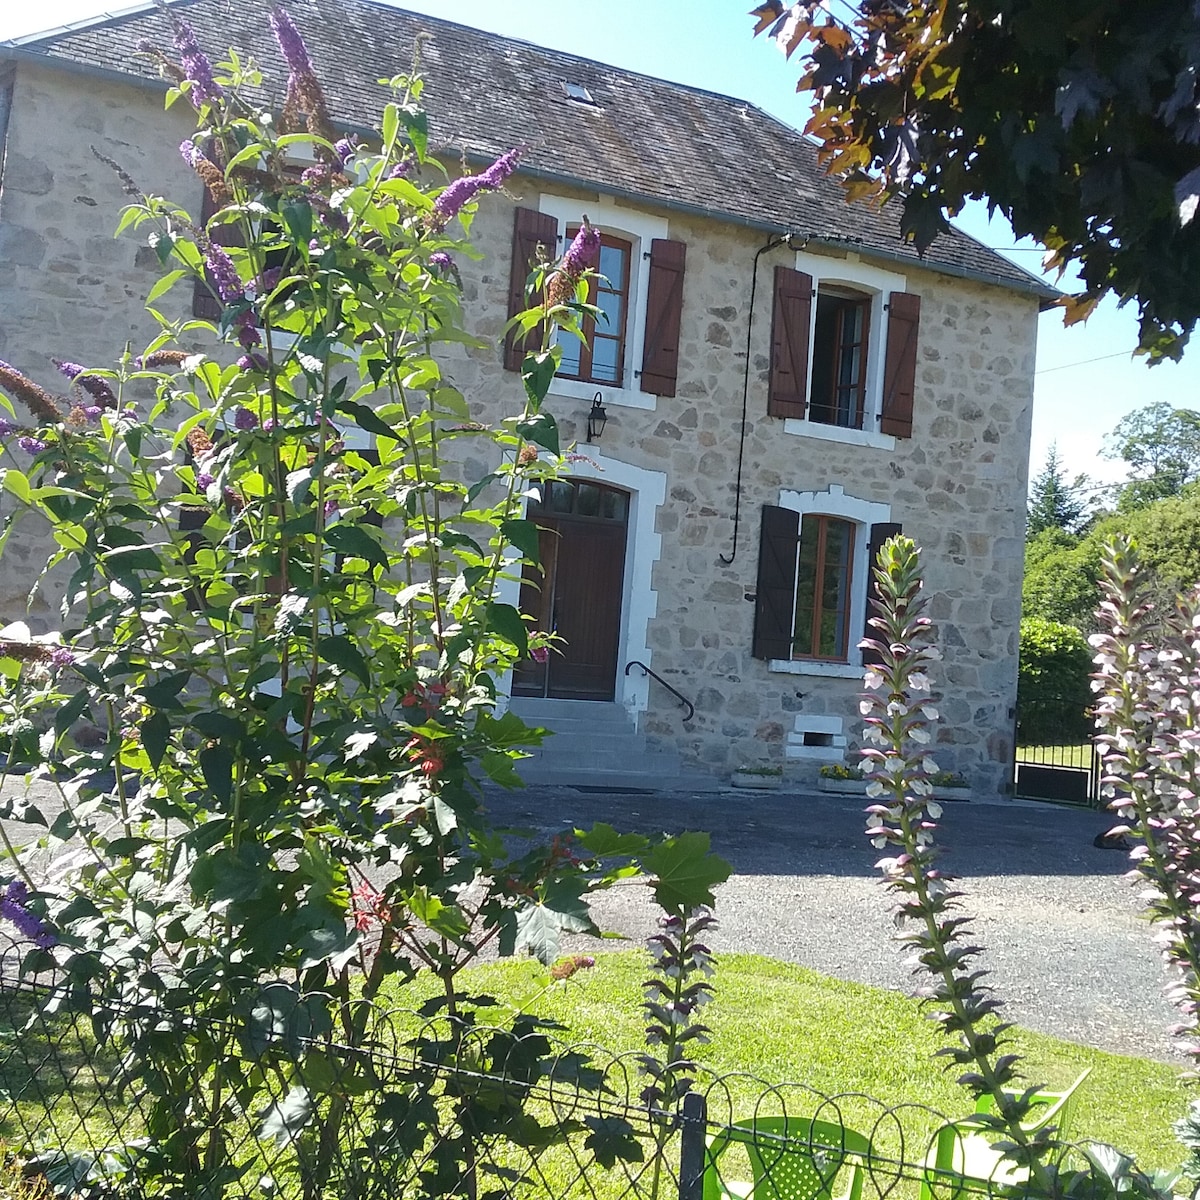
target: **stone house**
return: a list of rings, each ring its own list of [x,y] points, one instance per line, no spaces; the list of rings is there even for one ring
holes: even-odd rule
[[[291,0],[338,121],[348,129],[370,127],[385,98],[373,81],[407,69],[419,33],[433,141],[454,170],[523,145],[522,170],[480,210],[473,229],[483,260],[462,264],[468,316],[496,349],[465,350],[446,364],[458,387],[481,406],[518,395],[517,356],[499,340],[536,245],[560,252],[585,212],[604,234],[598,302],[606,313],[585,347],[569,346],[550,401],[561,427],[587,451],[568,482],[549,488],[535,514],[546,530],[547,586],[523,589],[523,606],[569,640],[564,654],[515,672],[512,705],[560,730],[528,777],[627,785],[687,766],[694,780],[720,778],[741,763],[781,762],[798,782],[810,782],[823,762],[844,760],[855,745],[870,553],[881,538],[898,527],[922,545],[944,659],[938,762],[968,774],[977,795],[1001,795],[1011,772],[1027,468],[1037,313],[1055,293],[1033,277],[959,232],[941,238],[923,260],[900,239],[896,212],[847,205],[800,134],[744,102],[362,0]],[[45,379],[51,354],[99,366],[149,336],[142,301],[157,268],[151,251],[126,235],[113,240],[120,185],[90,148],[117,159],[140,181],[196,211],[202,188],[175,150],[190,128],[187,113],[163,111],[164,83],[137,43],[171,44],[166,17],[150,6],[0,47],[0,358]],[[271,70],[276,58],[263,1],[193,0],[180,6],[214,56],[233,44]],[[11,621],[24,610],[29,582],[10,557],[38,555],[35,535],[12,542],[0,586],[0,615]],[[583,446],[595,404],[608,416],[601,438]],[[51,621],[57,598],[39,593],[31,612]]]

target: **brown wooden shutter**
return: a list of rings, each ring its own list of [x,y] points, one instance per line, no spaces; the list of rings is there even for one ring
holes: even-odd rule
[[[651,244],[644,344],[639,384],[640,390],[664,397],[675,397],[679,363],[679,350],[686,248],[685,243],[663,239],[653,239]]]
[[[775,269],[771,346],[771,361],[768,396],[768,414],[776,417],[802,419],[805,415],[813,284],[811,275],[778,265]]]
[[[876,615],[875,603],[878,599],[878,589],[875,577],[875,571],[879,550],[887,539],[902,532],[901,525],[892,523],[879,523],[870,526],[868,554],[866,604],[864,634],[864,638],[878,638],[883,635],[869,623],[871,618]],[[863,654],[863,665],[875,664],[881,662],[881,657],[877,652],[864,649]]]
[[[510,319],[528,308],[526,292],[528,277],[539,256],[539,246],[543,247],[540,257],[546,261],[553,261],[557,256],[557,221],[553,216],[531,209],[517,208],[515,212],[512,256],[510,270],[510,288],[508,314]],[[541,339],[539,331],[535,329],[522,339],[512,331],[506,336],[504,350],[504,366],[507,370],[520,371],[526,352],[540,345]]]
[[[883,433],[903,438],[911,438],[914,400],[920,306],[920,295],[894,292],[889,297],[883,402],[881,412],[881,429]]]
[[[752,657],[764,659],[790,659],[795,613],[795,589],[800,516],[795,511],[774,506],[763,505],[755,617],[752,647]]]

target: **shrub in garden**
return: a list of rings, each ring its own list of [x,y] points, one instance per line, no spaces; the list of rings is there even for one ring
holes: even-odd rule
[[[1066,745],[1088,740],[1090,733],[1089,709],[1092,699],[1090,684],[1091,657],[1085,636],[1074,626],[1034,616],[1022,618],[1020,629],[1020,656],[1017,704],[1018,738],[1023,745]]]
[[[522,516],[525,492],[560,469],[558,429],[543,405],[559,359],[553,326],[576,330],[599,237],[587,224],[562,260],[534,272],[523,406],[493,425],[441,373],[438,347],[476,340],[465,330],[456,258],[474,253],[466,239],[475,205],[503,184],[520,156],[512,149],[483,172],[438,185],[416,73],[395,77],[376,142],[336,137],[299,30],[279,10],[271,19],[288,73],[285,102],[275,116],[262,112],[258,68],[235,57],[215,69],[178,18],[171,100],[194,107],[199,129],[180,151],[207,186],[214,213],[204,226],[118,169],[132,200],[120,223],[146,234],[166,272],[150,296],[202,279],[222,305],[218,322],[172,325],[114,367],[63,361],[66,397],[0,363],[0,391],[10,398],[2,485],[19,510],[48,521],[56,548],[46,567],[69,574],[60,633],[41,639],[14,625],[0,635],[10,758],[62,783],[63,813],[50,819],[19,799],[3,815],[26,820],[53,852],[50,877],[35,876],[9,844],[3,913],[35,939],[25,969],[57,964],[80,992],[150,1017],[127,1022],[128,1070],[152,1103],[137,1169],[200,1194],[237,1176],[229,1138],[250,1117],[275,1138],[295,1145],[313,1195],[326,1186],[353,1097],[369,1090],[369,1059],[350,1057],[349,1075],[332,1076],[318,1043],[374,1044],[373,1004],[389,983],[428,970],[442,989],[426,1014],[449,1017],[430,1053],[450,1064],[484,999],[461,995],[457,975],[489,947],[554,959],[561,931],[592,930],[586,896],[644,858],[670,914],[709,901],[714,868],[704,838],[651,843],[606,829],[532,845],[502,840],[485,817],[480,779],[515,786],[514,760],[541,735],[495,707],[497,678],[548,643],[496,591],[537,555],[537,528]],[[484,1120],[496,1121],[495,1098],[460,1096],[453,1105],[456,1133],[430,1158],[429,1176],[475,1188],[471,1142]],[[492,467],[483,478],[460,480],[452,468],[463,440]],[[487,1045],[496,1065],[537,1026],[527,1019]],[[438,1106],[414,1107],[406,1152],[421,1144]],[[312,1034],[271,1059],[271,1035],[300,1027]],[[242,1059],[246,1024],[262,1043],[253,1069]],[[81,720],[100,737],[76,738]],[[313,155],[298,174],[291,155]]]

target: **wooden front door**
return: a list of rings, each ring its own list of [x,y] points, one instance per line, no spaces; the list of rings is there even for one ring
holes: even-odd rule
[[[514,671],[513,694],[518,696],[613,701],[617,672],[629,499],[627,494],[594,482],[554,481],[543,486],[541,503],[529,503],[528,516],[538,524],[541,567],[526,566],[521,593],[521,610],[534,618],[534,629],[556,632],[564,641],[551,651],[546,662],[523,661]]]

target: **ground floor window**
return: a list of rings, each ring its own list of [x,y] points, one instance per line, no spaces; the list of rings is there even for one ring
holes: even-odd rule
[[[801,519],[797,563],[795,620],[792,657],[846,661],[848,656],[850,606],[855,528],[854,523],[831,516],[808,514]]]

